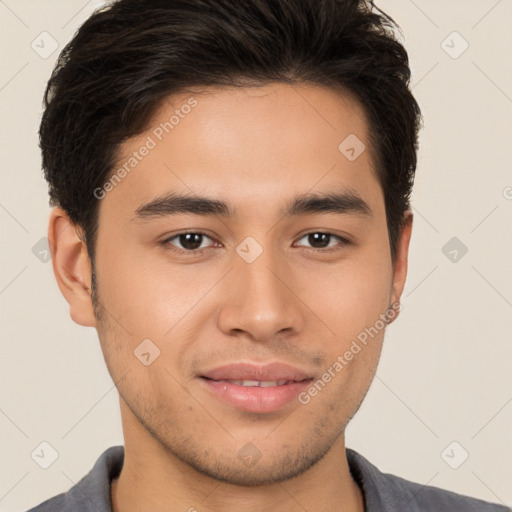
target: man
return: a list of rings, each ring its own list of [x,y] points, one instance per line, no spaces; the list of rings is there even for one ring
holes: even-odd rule
[[[119,392],[125,446],[107,449],[86,477],[69,491],[43,503],[33,511],[299,511],[504,511],[503,507],[384,474],[358,453],[345,447],[344,431],[366,395],[376,371],[386,326],[398,317],[405,280],[412,219],[409,201],[415,170],[420,111],[408,87],[410,75],[406,50],[392,37],[392,20],[363,2],[326,0],[121,0],[89,17],[63,52],[48,85],[40,133],[44,167],[53,208],[49,228],[55,276],[76,323],[96,327],[107,367]]]

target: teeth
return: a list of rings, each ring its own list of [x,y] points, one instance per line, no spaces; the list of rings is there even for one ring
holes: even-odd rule
[[[261,382],[256,380],[240,380],[238,381],[233,381],[233,383],[240,385],[249,387],[260,386],[261,384]]]
[[[283,385],[286,381],[283,384],[282,381],[263,381],[259,383],[260,388],[261,387],[267,387]]]
[[[246,380],[227,380],[226,382],[247,387],[267,387],[280,386],[290,382],[286,380],[270,381]]]

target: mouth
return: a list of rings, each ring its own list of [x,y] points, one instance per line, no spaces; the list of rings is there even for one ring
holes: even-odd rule
[[[208,371],[199,376],[205,390],[217,399],[241,411],[256,413],[267,413],[279,411],[295,399],[299,393],[308,387],[313,380],[311,375],[295,367],[279,363],[273,363],[261,366],[250,363],[239,363],[224,366]]]
[[[213,380],[216,382],[225,382],[236,385],[247,387],[270,387],[281,386],[297,382],[301,382],[303,381],[287,380],[261,381],[257,380],[221,380],[209,379],[205,377],[208,380]],[[303,379],[306,380],[311,380],[309,379]]]

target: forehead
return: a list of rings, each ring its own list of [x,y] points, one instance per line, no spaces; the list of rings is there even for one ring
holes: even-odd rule
[[[377,182],[366,116],[358,101],[350,94],[314,85],[273,84],[260,87],[210,87],[178,94],[166,98],[160,105],[144,133],[128,140],[121,146],[115,169],[125,168],[125,176],[109,195],[120,199],[123,194],[137,200],[146,200],[172,191],[230,198],[248,206],[261,204],[262,199],[301,194],[319,188],[331,191],[348,188],[374,195]]]
[[[146,131],[170,149],[174,139],[176,149],[180,146],[182,153],[193,148],[196,156],[207,153],[210,158],[226,156],[233,162],[239,156],[246,159],[248,150],[252,150],[255,156],[261,155],[261,150],[267,150],[265,158],[278,155],[296,156],[307,155],[308,150],[318,153],[321,149],[331,154],[334,146],[334,154],[338,156],[338,144],[350,134],[368,142],[368,124],[364,109],[352,93],[310,84],[292,85],[277,83],[258,87],[208,87],[198,91],[178,94],[165,99],[157,110]],[[225,155],[225,147],[233,150],[229,155]],[[297,141],[304,142],[298,147]]]

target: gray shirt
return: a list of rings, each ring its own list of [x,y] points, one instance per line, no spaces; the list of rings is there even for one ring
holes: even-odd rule
[[[356,451],[347,448],[346,453],[351,473],[363,492],[366,512],[512,512],[511,508],[468,497],[431,486],[421,485],[390,474],[383,473]],[[124,458],[124,446],[114,446],[109,448],[99,457],[91,471],[67,492],[54,497],[26,512],[111,512],[110,482],[120,474]]]

